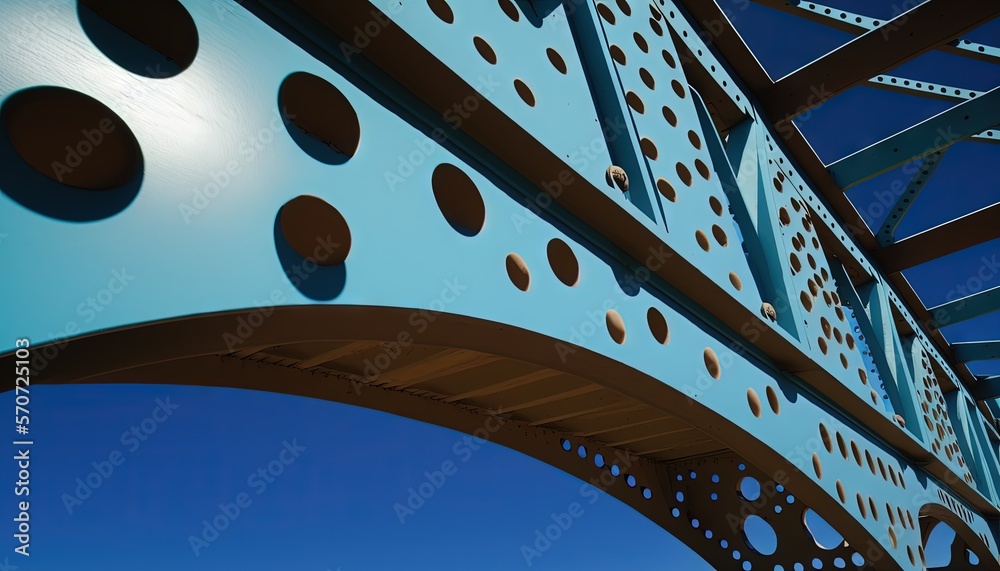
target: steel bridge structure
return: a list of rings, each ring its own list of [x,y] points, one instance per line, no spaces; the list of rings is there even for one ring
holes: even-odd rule
[[[939,328],[1000,309],[1000,289],[987,290],[939,307],[924,307],[901,271],[1000,238],[1000,203],[902,240],[894,232],[943,156],[959,140],[991,145],[1000,138],[1000,89],[978,92],[893,75],[894,68],[933,49],[998,64],[1000,47],[966,41],[962,36],[1000,15],[996,0],[926,0],[885,22],[801,0],[757,0],[763,4],[849,32],[857,38],[783,78],[770,78],[714,0],[143,0],[8,0],[0,5],[0,256],[5,271],[0,370],[10,370],[27,354],[35,383],[161,383],[230,387],[293,394],[367,407],[473,434],[502,417],[492,440],[593,483],[670,532],[718,569],[925,568],[925,541],[941,522],[955,530],[950,569],[1000,570],[999,378],[972,375],[966,363],[1000,358],[1000,340],[948,344]],[[793,120],[860,84],[951,102],[950,109],[831,164],[820,161]],[[883,227],[871,232],[844,190],[908,163],[920,166]],[[818,514],[844,537],[838,545],[822,545],[809,529],[810,513]],[[751,521],[773,531],[777,548],[763,548],[746,532]]]

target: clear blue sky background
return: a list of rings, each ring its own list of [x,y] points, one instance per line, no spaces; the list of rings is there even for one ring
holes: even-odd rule
[[[508,569],[525,569],[521,548],[573,502],[583,503],[584,512],[552,547],[532,563],[531,569],[709,569],[703,561],[662,530],[607,495],[590,504],[580,494],[579,480],[500,446],[486,445],[463,461],[452,449],[462,434],[372,411],[301,398],[233,390],[131,386],[36,387],[33,394],[32,558],[8,558],[24,570],[203,570]],[[823,106],[800,125],[820,156],[829,163],[944,109],[948,104],[860,87]],[[899,231],[903,237],[998,201],[997,179],[991,171],[1000,160],[1000,146],[960,143],[953,149]],[[739,30],[773,77],[780,77],[851,38],[845,34],[738,0],[723,0]],[[994,242],[906,272],[927,305],[939,304],[978,271],[982,257],[1000,253],[1000,244]],[[928,54],[898,70],[897,75],[981,90],[1000,85],[1000,66],[939,54]],[[459,468],[423,507],[401,524],[392,507],[449,459]],[[252,501],[220,537],[195,555],[187,538],[202,533],[203,521],[219,514],[219,504],[232,502],[244,491]],[[125,459],[82,504],[68,511],[62,498],[116,449]],[[159,398],[179,406],[135,451],[121,441],[122,433],[151,415]],[[286,440],[306,448],[266,489],[248,484],[248,476],[278,457]],[[878,191],[905,177],[897,170],[848,192],[874,228],[885,218],[872,214]],[[997,337],[1000,313],[945,329],[951,341]],[[882,18],[893,16],[891,0],[838,0],[832,5]],[[972,39],[1000,46],[1000,22],[972,34]],[[1000,372],[995,364],[974,366],[977,372]],[[982,287],[1000,286],[1000,275]]]

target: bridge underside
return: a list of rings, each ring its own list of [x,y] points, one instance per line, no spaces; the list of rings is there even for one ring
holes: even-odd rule
[[[828,98],[934,47],[1000,13],[997,2],[932,0],[893,20],[879,57],[853,66],[880,43],[879,22],[846,46],[775,83],[765,74],[714,1],[500,0],[177,1],[55,0],[42,12],[29,0],[0,2],[0,98],[1,267],[23,268],[32,278],[4,283],[11,308],[0,324],[0,339],[30,338],[34,380],[44,383],[183,383],[282,392],[378,409],[489,439],[544,461],[607,491],[678,537],[719,569],[837,568],[922,569],[927,534],[940,521],[956,530],[953,566],[1000,571],[1000,468],[995,379],[975,377],[965,363],[996,358],[996,341],[950,346],[937,327],[996,311],[1000,297],[989,290],[929,313],[899,271],[997,237],[996,205],[895,243],[896,224],[888,221],[875,239],[843,190],[908,161],[922,160],[928,176],[949,146],[926,138],[955,122],[961,140],[992,140],[987,126],[1000,123],[1000,91],[947,93],[955,107],[830,166],[820,162],[790,119],[822,102],[809,98],[810,81],[836,71]],[[819,546],[807,526],[817,513],[844,537],[837,545]],[[764,525],[778,538],[775,552],[754,545],[749,528]],[[12,369],[20,354],[5,341],[0,368]],[[768,2],[790,11],[817,4]]]
[[[820,432],[794,452],[807,462],[767,461],[757,455],[754,438],[738,437],[729,420],[638,372],[594,353],[576,350],[556,340],[500,324],[422,310],[369,307],[304,306],[261,309],[173,320],[79,338],[70,343],[37,348],[46,384],[143,383],[225,387],[283,393],[364,407],[454,429],[511,448],[561,469],[614,496],[679,538],[716,568],[795,568],[795,564],[855,568],[880,567],[885,556],[880,545],[863,534],[851,542],[852,520],[837,510],[820,516],[846,535],[840,543],[822,544],[809,527],[813,503],[822,505],[827,498],[809,486],[796,486],[800,467],[822,479],[821,453],[834,445]],[[852,491],[837,479],[841,502],[856,502],[867,512],[926,540],[934,526],[943,520],[956,528],[953,565],[965,560],[981,540],[949,508],[899,506]],[[925,558],[922,544],[907,548],[916,565]],[[871,471],[887,470],[880,458]],[[776,399],[760,406],[781,409]],[[890,479],[905,479],[902,470]]]

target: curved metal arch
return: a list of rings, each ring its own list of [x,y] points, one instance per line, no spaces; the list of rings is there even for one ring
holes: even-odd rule
[[[731,547],[722,548],[718,533],[731,533],[726,542],[745,541],[740,523],[746,515],[772,509],[792,492],[799,503],[822,514],[868,562],[877,568],[896,569],[898,564],[883,551],[889,537],[872,537],[847,509],[854,504],[849,492],[839,505],[805,470],[817,470],[822,439],[812,439],[818,452],[795,463],[766,446],[734,422],[633,368],[602,355],[578,348],[563,362],[550,347],[556,341],[534,332],[464,316],[434,314],[435,322],[421,336],[421,346],[477,352],[570,374],[692,425],[721,443],[718,453],[688,455],[672,461],[656,460],[656,450],[636,455],[623,443],[616,447],[592,434],[561,430],[554,421],[539,425],[527,418],[505,417],[503,432],[498,430],[494,441],[545,461],[588,482],[606,480],[609,492],[686,542],[709,561],[724,568],[734,561]],[[373,408],[473,434],[491,417],[506,415],[427,395],[427,385],[398,389],[365,372],[336,370],[321,350],[324,341],[372,341],[371,347],[397,342],[410,325],[413,309],[358,306],[287,306],[262,315],[260,308],[162,321],[84,336],[35,350],[53,349],[55,354],[38,373],[40,383],[177,383],[245,388],[300,395]],[[746,473],[764,484],[785,489],[760,502],[719,493],[717,501],[697,478],[684,478],[685,472],[702,471],[711,464],[724,489]],[[827,552],[808,542],[798,542],[775,556],[763,555],[747,544],[739,559],[761,564],[851,556],[852,550]],[[594,462],[596,452],[607,458],[630,458],[627,475],[635,476],[635,486],[609,479]],[[782,516],[769,514],[769,522],[788,538],[804,532],[796,510]],[[242,322],[251,325],[244,350],[233,352],[220,334]],[[984,561],[992,561],[991,549],[963,520],[955,519],[956,525]],[[587,447],[586,460],[563,450],[562,440]],[[889,512],[869,496],[863,512]],[[910,484],[939,489],[923,479],[910,477]],[[712,522],[713,538],[706,538],[701,522]],[[266,350],[280,346],[291,352],[270,356]],[[9,353],[0,358],[3,364],[16,358]],[[643,496],[643,488],[651,491],[649,500]]]

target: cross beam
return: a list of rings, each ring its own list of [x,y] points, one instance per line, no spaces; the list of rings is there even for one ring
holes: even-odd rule
[[[991,376],[977,379],[977,382],[973,385],[972,392],[973,397],[978,401],[1000,399],[1000,376]]]
[[[895,273],[1000,237],[1000,202],[899,241],[889,246],[872,252],[873,257],[887,274]]]
[[[843,189],[859,184],[918,158],[924,158],[961,140],[977,134],[1000,122],[1000,86],[980,96],[957,105],[937,115],[837,161],[827,166],[836,183]]]
[[[1000,340],[985,341],[956,343],[952,345],[957,361],[962,363],[974,361],[993,360],[1000,359]]]
[[[768,115],[775,123],[783,123],[841,93],[876,76],[884,73],[926,52],[948,43],[1000,14],[1000,3],[993,0],[930,0],[900,15],[810,63],[776,82],[760,99]]]
[[[1000,286],[955,300],[929,309],[933,317],[932,325],[938,328],[968,320],[1000,309]]]

